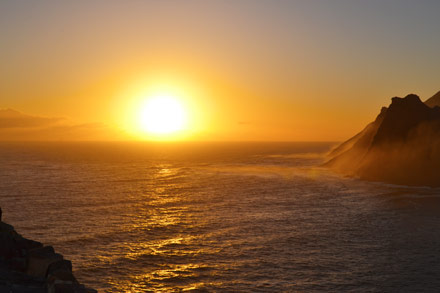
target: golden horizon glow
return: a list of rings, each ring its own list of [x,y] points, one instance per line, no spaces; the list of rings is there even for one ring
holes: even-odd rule
[[[139,110],[139,125],[141,130],[147,133],[163,136],[169,135],[179,131],[184,130],[187,125],[187,115],[186,111],[178,98],[168,94],[160,94],[146,99]]]

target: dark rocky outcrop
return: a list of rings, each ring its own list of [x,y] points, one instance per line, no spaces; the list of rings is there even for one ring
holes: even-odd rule
[[[55,253],[54,249],[50,246],[45,246],[39,242],[27,239],[18,234],[12,226],[1,221],[0,217],[0,292],[28,292],[71,293],[91,293],[97,291],[85,287],[77,281],[72,272],[72,265],[70,261],[64,259],[62,255]]]
[[[408,185],[440,186],[440,106],[440,92],[435,95],[424,104],[417,95],[411,94],[403,98],[394,97],[389,107],[382,109],[376,120],[368,125],[365,129],[355,136],[342,144],[329,153],[329,159],[325,165],[341,173],[359,177],[363,179]]]

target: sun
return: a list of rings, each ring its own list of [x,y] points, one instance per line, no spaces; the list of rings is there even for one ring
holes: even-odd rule
[[[142,131],[155,135],[166,135],[175,133],[182,130],[186,127],[186,122],[187,118],[186,111],[184,107],[177,97],[169,95],[157,95],[146,99],[140,106],[139,117],[139,126]]]

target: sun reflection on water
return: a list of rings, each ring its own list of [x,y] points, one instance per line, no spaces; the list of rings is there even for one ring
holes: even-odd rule
[[[220,285],[220,282],[210,282],[208,283],[196,281],[200,274],[198,271],[203,272],[206,266],[191,264],[184,264],[180,265],[167,265],[147,273],[134,275],[128,280],[122,281],[122,282],[114,280],[110,282],[113,287],[118,289],[113,292],[189,292],[193,291],[202,292],[209,292],[203,289],[205,286],[211,286]],[[149,287],[155,288],[151,290],[145,289]]]
[[[181,170],[168,164],[159,164],[154,168],[155,172],[150,175],[154,182],[144,194],[145,202],[139,215],[132,215],[130,226],[125,228],[129,231],[136,231],[143,230],[146,235],[144,241],[126,242],[125,252],[121,258],[126,261],[141,262],[145,265],[119,279],[111,279],[107,281],[112,288],[106,292],[148,292],[148,288],[155,288],[150,292],[173,292],[192,291],[202,289],[206,284],[197,280],[199,276],[213,268],[193,261],[195,257],[202,253],[209,253],[210,247],[204,248],[193,244],[202,240],[186,232],[204,224],[203,219],[196,218],[188,206],[181,203],[189,199],[187,191],[193,183],[180,180]]]

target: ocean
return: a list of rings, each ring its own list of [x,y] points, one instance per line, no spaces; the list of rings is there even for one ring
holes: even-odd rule
[[[13,225],[23,236],[51,245],[73,263],[75,276],[83,283],[102,292],[420,292],[440,292],[440,189],[391,185],[340,176],[320,167],[333,143],[72,143],[54,142],[50,143],[0,143],[0,203],[5,221]]]

